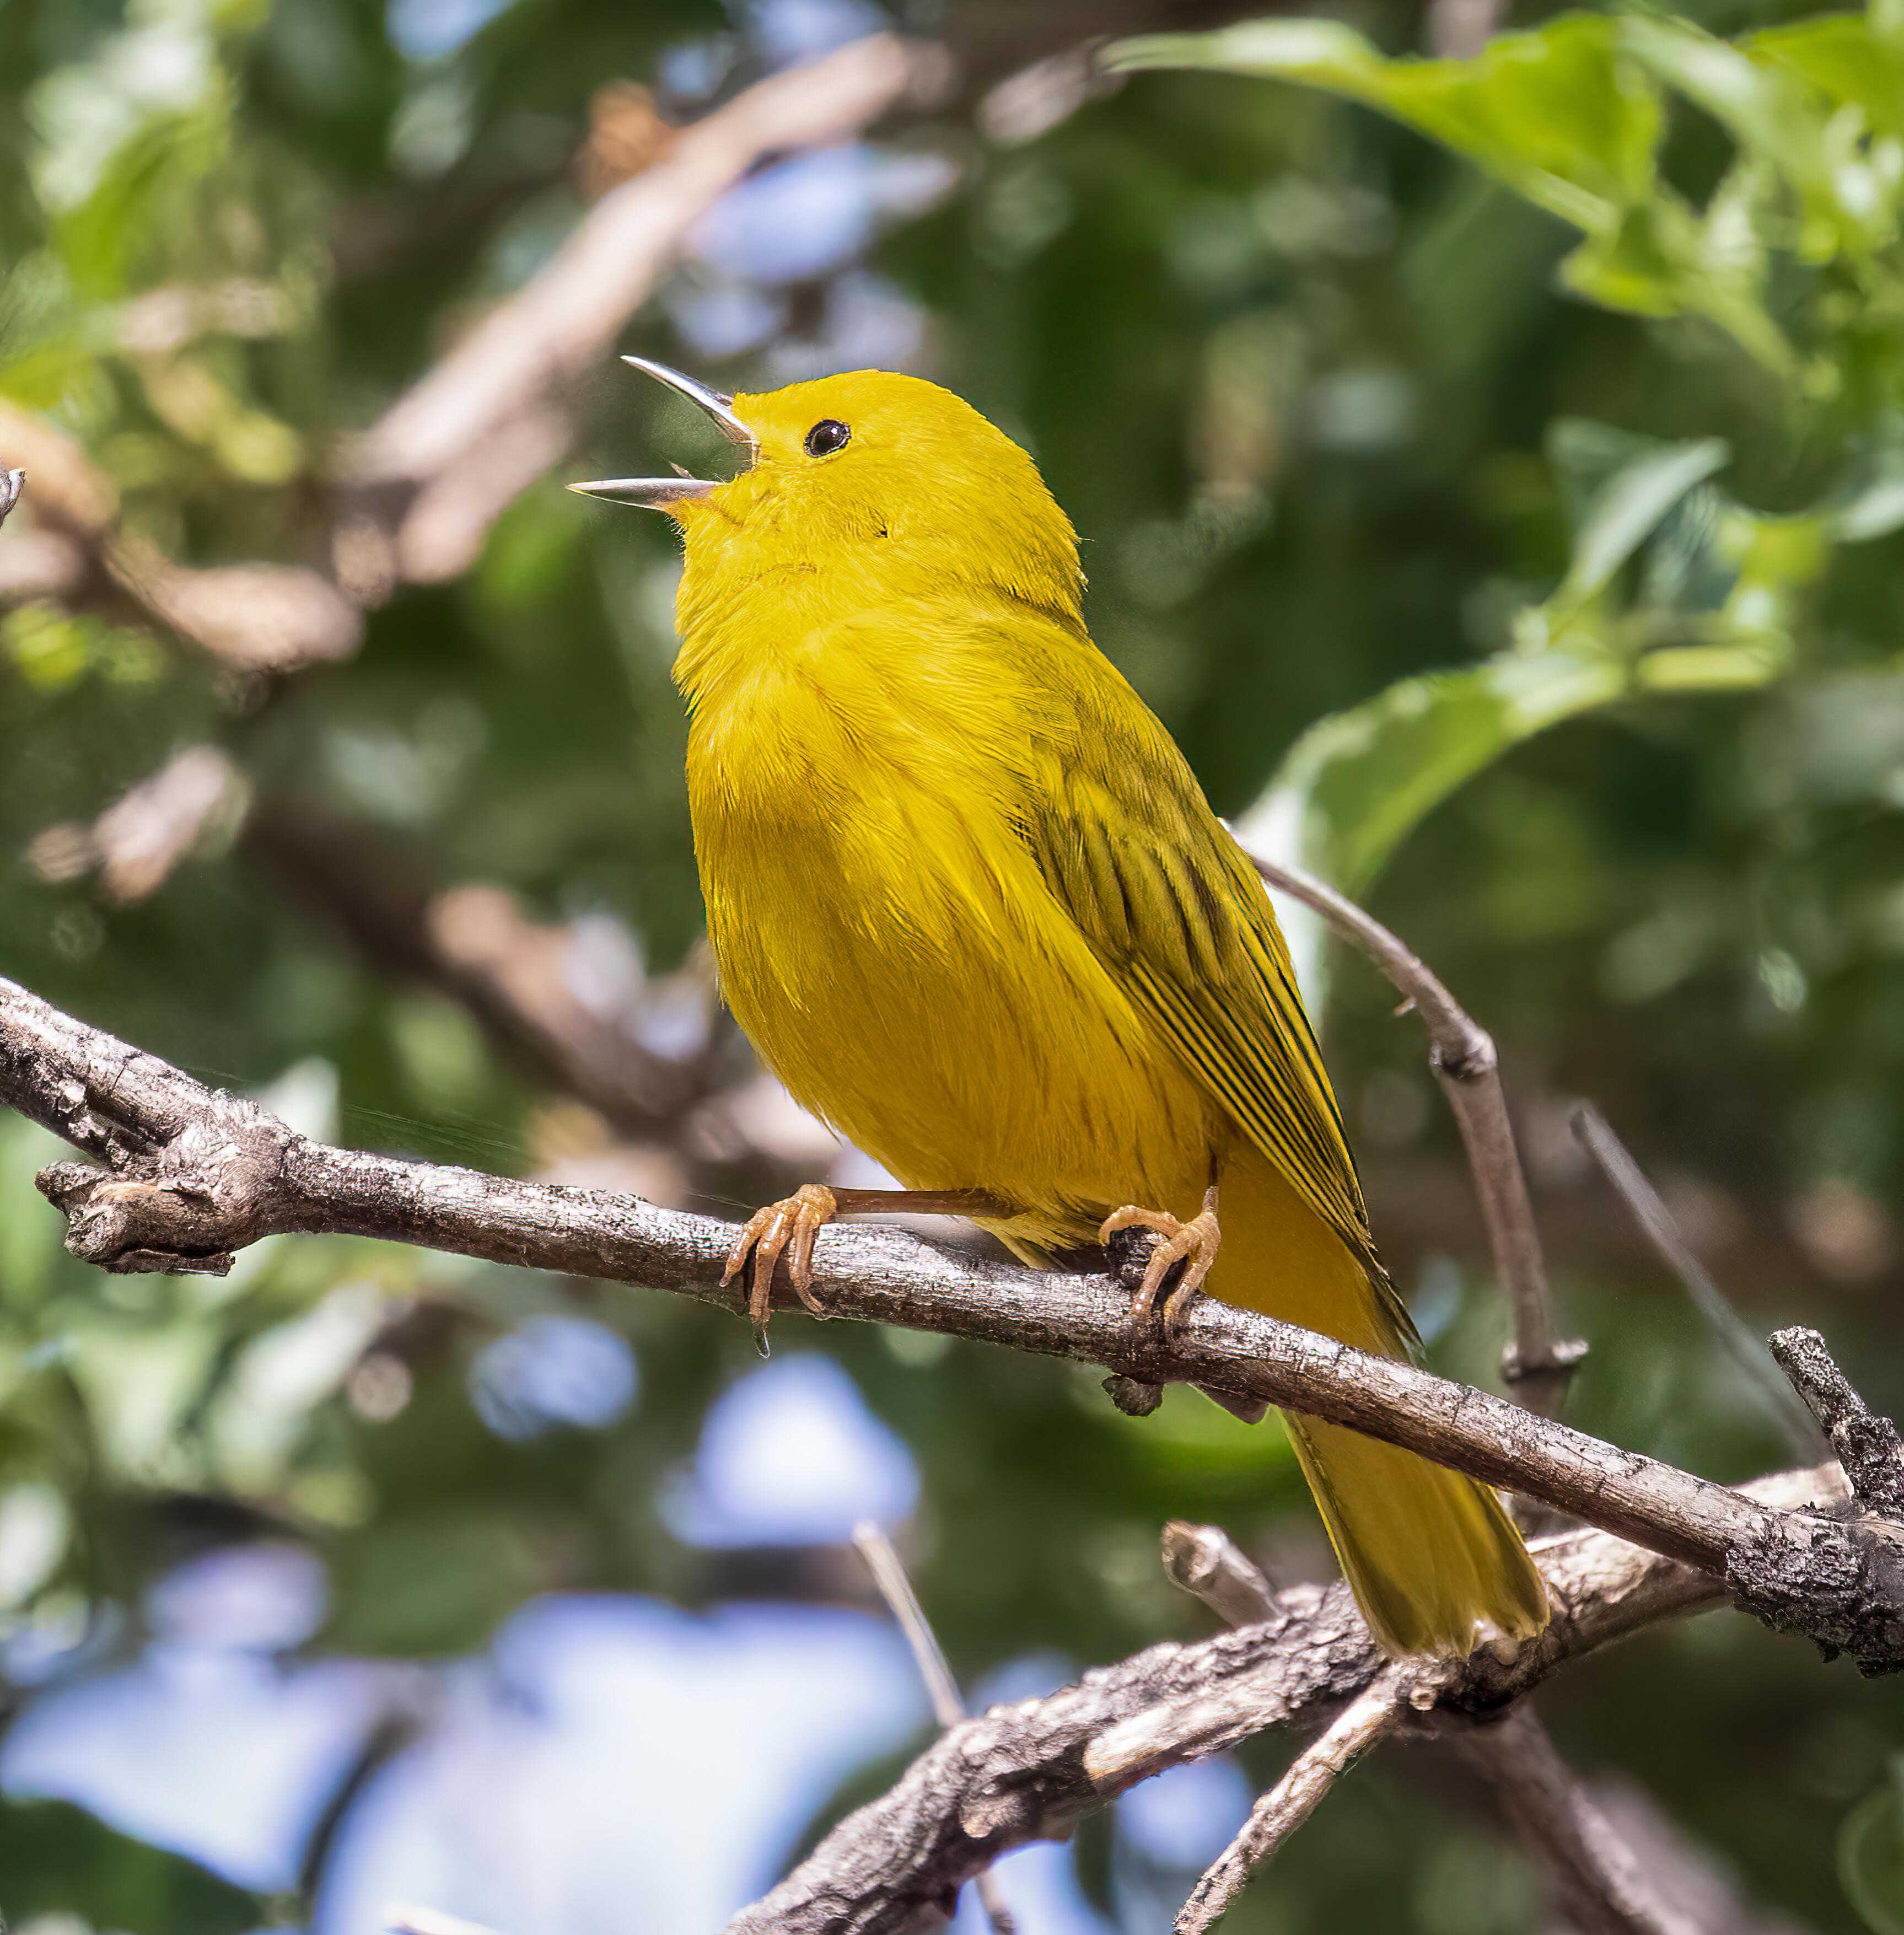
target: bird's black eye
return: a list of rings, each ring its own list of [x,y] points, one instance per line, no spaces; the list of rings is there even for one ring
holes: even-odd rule
[[[804,439],[804,447],[808,456],[817,458],[832,454],[843,448],[849,440],[852,433],[849,425],[834,419],[824,419],[813,425]]]

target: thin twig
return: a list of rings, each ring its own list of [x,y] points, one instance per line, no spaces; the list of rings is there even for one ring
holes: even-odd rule
[[[928,1693],[935,1716],[942,1729],[955,1726],[967,1717],[966,1708],[943,1650],[925,1615],[898,1553],[883,1528],[868,1520],[855,1526],[852,1539],[907,1642]]]
[[[421,1906],[392,1903],[385,1911],[385,1926],[390,1935],[495,1935],[495,1931],[482,1924]]]
[[[908,1644],[942,1731],[957,1726],[967,1718],[967,1710],[947,1660],[920,1603],[898,1553],[882,1526],[867,1520],[855,1526],[853,1540]],[[974,1876],[972,1885],[994,1935],[1015,1935],[1015,1920],[999,1893],[996,1876],[988,1870]]]
[[[1812,1459],[1827,1447],[1812,1411],[1798,1402],[1764,1338],[1743,1319],[1685,1241],[1667,1205],[1604,1115],[1590,1103],[1581,1103],[1571,1113],[1571,1124],[1577,1137],[1592,1157],[1658,1257],[1679,1280],[1724,1348],[1753,1387],[1765,1401],[1795,1456]]]
[[[1300,1753],[1281,1780],[1260,1798],[1236,1837],[1200,1879],[1174,1922],[1175,1935],[1202,1935],[1221,1918],[1250,1878],[1308,1817],[1337,1780],[1359,1756],[1393,1728],[1407,1707],[1414,1674],[1410,1669],[1391,1666],[1361,1693],[1317,1740]]]
[[[1522,1704],[1495,1722],[1450,1734],[1447,1743],[1485,1783],[1510,1825],[1541,1860],[1566,1924],[1583,1935],[1703,1935],[1698,1924],[1667,1902],[1652,1885],[1632,1849],[1598,1808],[1529,1706]]]
[[[1696,1935],[1689,1922],[1664,1910],[1649,1920],[1638,1912],[1655,1902],[1635,1855],[1595,1807],[1524,1703],[1498,1724],[1455,1726],[1446,1734],[1447,1743],[1466,1761],[1501,1800],[1504,1812],[1547,1868],[1560,1899],[1583,1935]],[[1278,1602],[1266,1580],[1221,1528],[1175,1523],[1166,1528],[1163,1542],[1165,1568],[1175,1582],[1196,1593],[1233,1626],[1254,1625],[1273,1615]]]
[[[1221,1527],[1172,1520],[1164,1526],[1161,1538],[1162,1557],[1166,1574],[1176,1585],[1202,1599],[1218,1616],[1234,1627],[1246,1626],[1270,1617],[1276,1601],[1274,1588],[1263,1573]]]
[[[1815,1330],[1795,1327],[1773,1332],[1769,1341],[1770,1352],[1822,1431],[1838,1457],[1857,1502],[1868,1512],[1894,1520],[1904,1517],[1904,1444],[1892,1420],[1872,1411],[1833,1359],[1821,1334]]]
[[[1385,1667],[1344,1586],[1296,1585],[1274,1596],[1266,1618],[1197,1643],[1157,1644],[1043,1698],[995,1708],[940,1737],[888,1792],[841,1822],[790,1875],[731,1924],[726,1935],[907,1935],[943,1925],[944,1903],[962,1882],[1024,1842],[1065,1838],[1084,1814],[1139,1782],[1185,1761],[1224,1752],[1270,1728],[1302,1726],[1338,1710],[1371,1686]],[[1534,1544],[1555,1613],[1545,1635],[1510,1664],[1483,1650],[1456,1668],[1437,1712],[1497,1711],[1565,1665],[1665,1621],[1725,1603],[1724,1590],[1709,1578],[1599,1532],[1579,1528]],[[1842,1511],[1850,1502],[1840,1474],[1834,1466],[1761,1480],[1744,1489],[1769,1508],[1787,1509],[1809,1502]]]
[[[1504,1354],[1502,1373],[1523,1405],[1546,1416],[1558,1413],[1573,1372],[1586,1354],[1586,1345],[1562,1336],[1530,1200],[1500,1079],[1495,1043],[1414,952],[1368,913],[1318,878],[1243,849],[1263,879],[1317,912],[1338,934],[1366,953],[1411,1002],[1429,1034],[1431,1065],[1456,1116],[1467,1152],[1498,1275],[1513,1312],[1513,1341]]]
[[[836,1316],[985,1340],[1095,1364],[1139,1381],[1207,1384],[1360,1430],[1724,1576],[1741,1602],[1779,1629],[1797,1630],[1875,1668],[1904,1663],[1904,1554],[1871,1526],[1780,1514],[1664,1463],[1612,1446],[1485,1393],[1215,1300],[1198,1305],[1172,1337],[1130,1325],[1127,1294],[1109,1276],[1044,1272],[945,1251],[898,1230],[858,1226],[824,1231],[814,1251],[814,1289]],[[323,1232],[379,1237],[499,1262],[676,1291],[741,1313],[741,1292],[720,1281],[733,1227],[601,1191],[533,1183],[337,1148],[304,1139],[255,1103],[207,1088],[180,1070],[67,1016],[0,978],[0,1099],[111,1167],[57,1163],[41,1175],[40,1188],[68,1218],[67,1247],[81,1259],[113,1270],[225,1273],[236,1250],[271,1233]]]

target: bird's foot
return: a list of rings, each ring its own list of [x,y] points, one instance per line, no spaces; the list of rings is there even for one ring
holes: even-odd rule
[[[1154,1232],[1159,1239],[1153,1245],[1142,1283],[1132,1297],[1133,1324],[1151,1319],[1167,1275],[1178,1272],[1163,1300],[1162,1319],[1166,1336],[1175,1336],[1218,1256],[1221,1235],[1217,1213],[1218,1191],[1214,1185],[1205,1192],[1201,1212],[1186,1224],[1168,1212],[1128,1206],[1118,1209],[1104,1221],[1100,1232],[1100,1243],[1106,1243],[1118,1230],[1139,1227]]]
[[[816,1234],[839,1211],[835,1193],[823,1184],[803,1185],[793,1195],[762,1207],[744,1224],[729,1251],[721,1281],[724,1287],[745,1269],[752,1257],[747,1307],[758,1348],[765,1356],[774,1273],[782,1252],[792,1244],[788,1276],[801,1303],[813,1315],[823,1318],[829,1315],[813,1287],[813,1254]]]

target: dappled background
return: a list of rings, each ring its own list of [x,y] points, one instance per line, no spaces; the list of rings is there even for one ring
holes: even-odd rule
[[[895,6],[868,0],[0,0],[0,460],[29,469],[28,494],[0,536],[0,971],[299,1125],[352,1143],[636,1192],[723,1215],[822,1174],[873,1179],[753,1067],[719,1016],[699,940],[662,522],[566,495],[564,478],[720,462],[692,410],[635,383],[614,342],[737,388],[868,364],[946,381],[1033,450],[1084,536],[1094,634],[1178,735],[1218,807],[1268,850],[1327,874],[1403,934],[1497,1034],[1570,1326],[1592,1351],[1568,1414],[1585,1427],[1723,1480],[1799,1456],[1775,1411],[1652,1258],[1568,1127],[1591,1097],[1646,1167],[1752,1326],[1819,1324],[1875,1402],[1904,1406],[1904,22],[1707,0],[1691,20],[1362,0],[1328,24],[1139,49],[1162,71],[1108,76],[1077,57],[1079,35],[1219,23],[1246,10],[1167,2]],[[1174,1391],[1155,1417],[1115,1413],[1083,1371],[901,1333],[778,1321],[762,1365],[743,1325],[683,1300],[337,1239],[277,1240],[243,1255],[230,1277],[104,1277],[69,1261],[33,1188],[51,1145],[17,1118],[0,1121],[0,1901],[16,1935],[372,1934],[393,1900],[426,1904],[517,1935],[702,1935],[929,1736],[926,1703],[849,1542],[871,1517],[906,1551],[955,1670],[975,1700],[1022,1697],[1160,1638],[1210,1629],[1157,1559],[1166,1518],[1227,1526],[1283,1582],[1324,1574],[1326,1553],[1273,1424],[1251,1429]],[[1904,1704],[1804,1648],[1715,1614],[1597,1660],[1541,1695],[1555,1733],[1635,1835],[1677,1823],[1735,1927],[1863,1926],[1839,1864],[1848,1818],[1881,1826]],[[1363,1159],[1376,1227],[1438,1369],[1494,1377],[1504,1324],[1419,1028],[1367,965],[1291,922]],[[1238,1930],[1510,1935],[1547,1926],[1537,1884],[1478,1792],[1426,1749],[1397,1750],[1359,1770],[1233,1918]],[[1024,1935],[1160,1930],[1288,1744],[1166,1777],[1088,1825],[1075,1846],[1029,1850],[1005,1866]],[[651,292],[436,460],[384,414],[548,268],[565,239],[653,203]],[[780,71],[901,27],[925,44],[878,98],[750,138],[697,213],[670,171],[711,113]],[[1397,68],[1382,56],[1472,53],[1492,28],[1533,38],[1458,67]]]

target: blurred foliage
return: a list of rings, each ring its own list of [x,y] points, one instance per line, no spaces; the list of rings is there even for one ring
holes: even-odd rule
[[[76,1807],[59,1802],[0,1806],[0,1871],[7,1876],[8,1907],[17,1924],[32,1916],[78,1914],[98,1927],[176,1930],[178,1935],[239,1935],[255,1924],[256,1906],[249,1896],[193,1864],[111,1832]]]
[[[1871,1927],[1883,1935],[1904,1927],[1904,1810],[1899,1786],[1899,1762],[1893,1760],[1887,1780],[1846,1817],[1839,1838],[1839,1863],[1845,1891]]]
[[[1523,14],[1467,63],[1423,62],[1408,8],[1141,41],[1115,56],[1136,74],[1030,138],[927,118],[861,157],[876,184],[937,157],[933,198],[872,190],[795,263],[704,240],[629,333],[631,346],[759,387],[841,363],[906,358],[960,389],[1034,451],[1084,536],[1095,634],[1179,735],[1220,808],[1372,903],[1444,973],[1499,1037],[1559,1229],[1614,1219],[1555,1124],[1588,1092],[1697,1213],[1697,1234],[1772,1258],[1746,1288],[1750,1316],[1826,1328],[1872,1398],[1904,1406],[1895,1219],[1904,1210],[1904,20],[1704,0],[1682,15]],[[792,1146],[687,1195],[679,1165],[533,1091],[475,1022],[439,995],[393,984],[263,870],[234,814],[133,905],[29,859],[186,747],[210,741],[234,759],[255,796],[346,815],[418,856],[438,882],[499,883],[537,919],[608,937],[614,959],[671,971],[701,930],[669,682],[671,545],[659,521],[610,516],[549,478],[505,513],[463,579],[400,594],[349,662],[265,681],[219,665],[119,607],[17,606],[0,618],[0,971],[314,1131],[477,1166],[616,1178],[729,1210],[811,1164]],[[323,561],[327,492],[360,429],[486,306],[521,287],[582,213],[574,164],[605,81],[641,80],[677,119],[762,72],[776,46],[774,8],[518,0],[433,38],[455,10],[370,0],[0,0],[0,400],[47,415],[80,442],[118,491],[126,529],[195,564]],[[132,1656],[156,1581],[199,1552],[287,1536],[323,1557],[331,1582],[313,1650],[440,1659],[477,1646],[525,1598],[554,1588],[727,1594],[859,1592],[856,1574],[696,1549],[669,1501],[711,1404],[753,1367],[743,1327],[680,1302],[341,1241],[285,1239],[249,1251],[225,1279],[103,1277],[68,1260],[34,1190],[50,1143],[0,1122],[0,1671],[14,1711]],[[1187,1394],[1147,1421],[1109,1409],[1094,1379],[1047,1362],[783,1320],[799,1348],[833,1354],[923,1477],[913,1531],[922,1594],[968,1683],[1028,1654],[1079,1664],[1202,1630],[1155,1562],[1161,1520],[1220,1520],[1286,1577],[1326,1563],[1285,1446]],[[1896,1803],[1881,1779],[1904,1704],[1730,1618],[1662,1633],[1552,1689],[1555,1728],[1585,1766],[1643,1783],[1764,1900],[1824,1930],[1895,1902]],[[1321,1927],[1489,1935],[1540,1925],[1535,1882],[1477,1804],[1414,1755],[1358,1772],[1234,1914],[1238,1930]],[[1414,1294],[1438,1367],[1486,1379],[1501,1319],[1471,1256],[1420,1210],[1460,1194],[1455,1143],[1392,995],[1360,963],[1340,963],[1327,1017],[1379,1228]],[[1592,1340],[1572,1415],[1621,1441],[1724,1478],[1787,1455],[1774,1424],[1696,1318],[1618,1242],[1555,1233],[1571,1325]],[[156,1934],[245,1924],[223,1885],[60,1808],[0,1813],[0,1907]],[[705,435],[605,370],[571,475],[644,468]],[[500,1347],[579,1312],[599,1363],[638,1367],[618,1404],[514,1384]],[[1082,1870],[1133,1928],[1151,1927],[1118,1832],[1094,1831]],[[920,8],[908,24],[957,41],[967,10]]]

